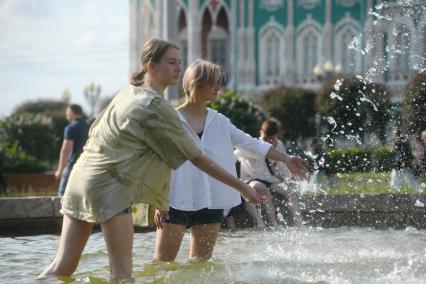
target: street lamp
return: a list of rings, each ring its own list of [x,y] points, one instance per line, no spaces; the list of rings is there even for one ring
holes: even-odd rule
[[[342,73],[343,69],[341,64],[339,62],[335,67],[331,61],[326,61],[322,68],[320,65],[316,65],[313,69],[313,73],[317,78],[320,82],[322,82],[334,76],[334,75]]]
[[[325,61],[324,67],[324,71],[327,73],[332,73],[334,71],[334,67],[331,61],[327,61],[326,63]]]
[[[320,67],[322,66],[316,65],[313,70],[313,74],[318,78],[320,78],[321,77],[323,73],[323,69]]]

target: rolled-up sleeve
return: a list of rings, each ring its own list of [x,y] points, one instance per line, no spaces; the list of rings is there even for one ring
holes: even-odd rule
[[[254,138],[248,134],[239,129],[234,125],[230,121],[229,123],[231,137],[233,145],[245,155],[252,158],[260,158],[264,159],[269,150],[273,146],[268,143]]]

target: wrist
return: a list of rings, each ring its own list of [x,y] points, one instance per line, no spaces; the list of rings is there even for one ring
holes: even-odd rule
[[[244,193],[246,191],[246,187],[247,185],[244,181],[240,180],[239,179],[239,183],[237,189],[240,193]]]
[[[289,161],[290,160],[292,156],[286,153],[283,153],[283,157],[282,161],[285,163]]]

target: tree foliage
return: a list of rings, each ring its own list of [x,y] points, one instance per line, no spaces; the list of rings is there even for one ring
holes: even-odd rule
[[[362,140],[364,133],[377,133],[382,141],[384,141],[385,131],[386,125],[391,118],[389,110],[391,105],[389,93],[383,85],[367,82],[361,78],[350,76],[352,77],[340,77],[326,81],[321,88],[317,100],[317,108],[322,116],[333,119],[325,119],[331,135],[346,135],[346,137],[355,137]]]
[[[65,111],[68,105],[66,101],[50,100],[39,100],[37,101],[32,101],[26,102],[17,107],[14,112],[15,115],[22,114],[26,113],[39,114],[50,119],[55,137],[55,144],[51,150],[56,155],[58,154],[61,146],[63,137],[64,129],[67,126],[68,122],[65,115]]]
[[[300,88],[293,88],[282,86],[265,92],[261,97],[259,103],[268,115],[277,118],[282,124],[282,128],[286,139],[295,140],[302,138],[310,137],[315,135],[315,99],[316,95],[314,92]]]
[[[53,153],[51,149],[55,147],[57,138],[53,132],[52,119],[41,114],[25,113],[12,115],[0,121],[0,149],[4,156],[4,166],[7,171],[23,172],[22,167],[27,170],[43,170],[47,169],[47,165],[53,163],[57,157],[57,152]]]
[[[262,122],[266,119],[266,115],[259,106],[250,101],[246,98],[236,95],[236,93],[232,91],[228,91],[220,95],[220,97],[215,101],[210,103],[209,107],[216,110],[229,118],[234,125],[240,129],[254,137],[257,137],[259,134],[259,130]]]

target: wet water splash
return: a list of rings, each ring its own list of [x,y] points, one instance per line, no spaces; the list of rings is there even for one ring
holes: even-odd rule
[[[354,228],[326,229],[304,227],[296,229],[281,229],[271,232],[241,231],[233,233],[222,232],[219,236],[213,259],[207,263],[191,262],[187,260],[189,237],[185,235],[182,248],[175,263],[156,263],[151,261],[153,252],[155,233],[136,234],[134,245],[134,283],[311,283],[422,283],[426,277],[426,249],[424,245],[426,241],[426,231],[412,229],[400,230],[378,230]],[[43,235],[23,238],[2,238],[0,252],[0,272],[5,283],[34,283],[34,278],[52,258],[58,242],[58,236]],[[105,245],[101,233],[96,233],[91,236],[77,271],[73,276],[74,283],[107,283],[109,275]],[[39,283],[65,283],[56,279],[49,279]]]

